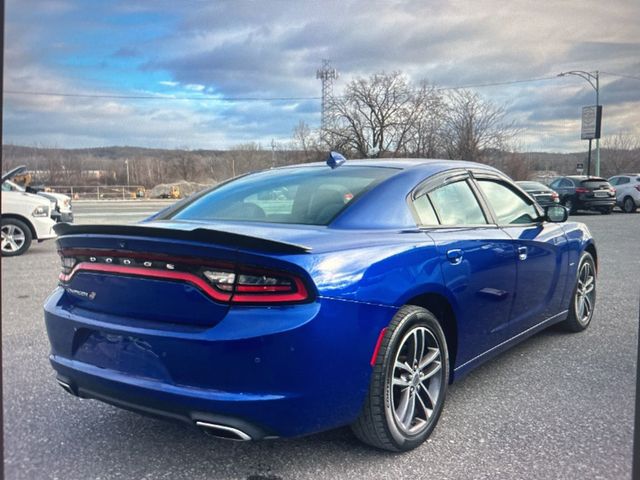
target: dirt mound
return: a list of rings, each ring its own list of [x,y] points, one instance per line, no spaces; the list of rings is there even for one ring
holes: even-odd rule
[[[183,181],[169,183],[156,185],[150,190],[149,195],[150,198],[159,198],[169,195],[173,186],[176,186],[179,190],[180,194],[180,198],[184,198],[205,188],[215,185],[218,182],[212,181],[209,183],[202,183]]]

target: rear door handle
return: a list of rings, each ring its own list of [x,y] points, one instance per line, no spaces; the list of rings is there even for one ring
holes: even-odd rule
[[[450,249],[452,250],[448,250],[446,254],[448,259],[453,265],[457,265],[461,263],[463,258],[463,250],[459,249]]]
[[[526,246],[521,246],[517,248],[518,256],[519,260],[523,261],[527,259],[528,251],[528,250]]]

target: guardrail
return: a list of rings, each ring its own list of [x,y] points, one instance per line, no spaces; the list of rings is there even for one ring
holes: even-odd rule
[[[47,188],[54,192],[68,195],[73,199],[79,200],[83,199],[112,200],[123,200],[139,198],[147,198],[147,192],[142,185],[123,185],[79,186],[64,186],[54,185]]]

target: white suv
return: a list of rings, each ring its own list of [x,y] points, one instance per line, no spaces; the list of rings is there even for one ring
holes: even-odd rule
[[[634,174],[622,174],[611,177],[609,181],[616,190],[616,204],[621,207],[624,212],[629,213],[635,212],[640,206],[640,173]]]
[[[1,250],[2,256],[16,256],[25,253],[28,249],[33,239],[40,241],[57,237],[52,227],[57,223],[51,218],[52,204],[48,199],[41,196],[19,191],[13,191],[11,186],[5,180],[12,177],[16,172],[12,171],[2,176],[1,211],[0,217],[1,225]]]

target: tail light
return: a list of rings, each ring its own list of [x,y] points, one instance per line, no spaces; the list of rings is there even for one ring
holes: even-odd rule
[[[551,198],[553,202],[559,202],[559,194],[555,191],[551,193]]]
[[[62,283],[69,283],[77,271],[90,271],[111,274],[138,276],[185,282],[194,285],[216,301],[227,303],[259,304],[264,303],[296,303],[308,301],[312,298],[302,279],[292,273],[249,266],[235,266],[230,263],[205,261],[193,258],[181,258],[150,254],[146,255],[135,252],[68,249],[59,252],[62,264],[62,271],[59,278]]]
[[[575,190],[576,193],[588,193],[589,191],[589,189],[582,187],[577,187]]]
[[[635,189],[640,192],[640,185],[637,185],[633,187],[635,188]]]
[[[204,270],[203,275],[215,288],[223,292],[231,293],[230,303],[272,303],[299,302],[307,300],[309,296],[304,283],[297,277],[283,272],[264,270],[255,270],[245,267],[240,267],[234,272],[215,270]]]

